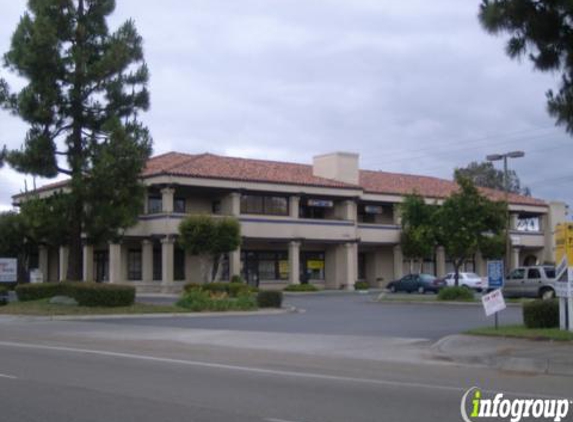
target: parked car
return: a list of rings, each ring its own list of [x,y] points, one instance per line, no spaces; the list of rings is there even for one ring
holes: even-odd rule
[[[415,292],[421,293],[430,292],[437,293],[442,288],[446,286],[446,284],[443,280],[437,279],[434,275],[420,273],[422,274],[410,274],[388,284],[387,288],[392,292],[404,291],[408,293]]]
[[[506,278],[505,285],[503,289],[504,295],[514,297],[538,297],[544,299],[550,299],[555,297],[555,290],[554,285],[556,272],[554,266],[531,266],[527,267],[519,267],[510,272]]]
[[[487,284],[487,280],[472,272],[459,272],[459,286],[466,287],[474,290],[480,293]],[[449,286],[455,286],[455,272],[447,273],[443,279],[447,284]]]

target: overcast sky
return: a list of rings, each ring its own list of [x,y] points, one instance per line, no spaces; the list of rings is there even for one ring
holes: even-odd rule
[[[436,176],[451,179],[454,169],[491,154],[521,149],[526,157],[510,161],[525,185],[530,186],[534,196],[549,200],[561,200],[573,204],[573,174],[571,167],[573,140],[546,115],[545,92],[556,85],[559,76],[535,72],[528,61],[512,62],[504,53],[504,38],[491,37],[482,30],[477,19],[479,0],[259,0],[164,0],[158,2],[119,0],[110,24],[114,27],[131,16],[145,41],[145,54],[151,73],[151,111],[142,117],[154,136],[154,154],[173,150],[191,153],[211,152],[218,154],[311,163],[313,155],[338,150],[360,152],[361,168]],[[7,52],[11,35],[25,7],[25,0],[2,0],[0,7],[0,52]],[[26,127],[17,119],[0,110],[0,143],[12,148],[21,146]],[[24,177],[5,167],[0,170],[0,209],[10,208],[11,196],[24,189]],[[16,87],[20,83],[3,68],[0,73]]]

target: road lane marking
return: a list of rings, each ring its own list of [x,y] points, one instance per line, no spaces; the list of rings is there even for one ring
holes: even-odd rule
[[[11,379],[17,379],[17,377],[15,376],[5,374],[1,374],[0,372],[0,378]]]
[[[273,418],[266,418],[265,421],[270,422],[300,422],[298,421],[293,421],[281,419]]]
[[[59,346],[54,346],[24,343],[0,341],[0,346],[41,350],[46,350],[91,355],[122,358],[137,360],[181,365],[205,368],[219,369],[267,375],[275,375],[293,378],[303,378],[330,381],[349,382],[363,384],[377,385],[447,391],[452,392],[467,392],[467,387],[462,387],[402,381],[330,375],[317,373],[267,369],[254,367],[224,364],[190,360],[157,357],[137,354]],[[551,399],[564,397],[505,391],[505,394],[513,396],[524,396],[534,398],[547,398]],[[482,393],[497,394],[498,390],[481,389]]]

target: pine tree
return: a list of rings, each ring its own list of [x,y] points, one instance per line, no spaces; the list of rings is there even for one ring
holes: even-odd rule
[[[480,21],[486,30],[492,34],[509,33],[510,37],[506,46],[506,52],[512,59],[519,59],[527,55],[536,69],[545,72],[552,72],[561,73],[561,82],[557,94],[550,89],[547,93],[547,103],[549,114],[555,118],[557,123],[565,126],[568,133],[573,134],[573,3],[569,0],[482,0],[480,7],[479,16]]]
[[[82,233],[86,234],[88,242],[111,240],[121,235],[122,230],[135,223],[142,204],[143,188],[139,180],[140,173],[151,152],[152,141],[148,131],[138,120],[138,113],[149,108],[149,94],[146,88],[149,76],[142,49],[142,40],[131,20],[126,21],[114,32],[110,32],[105,19],[115,10],[115,0],[29,0],[27,9],[13,34],[9,51],[4,55],[5,67],[25,80],[28,84],[18,92],[12,93],[5,81],[0,80],[0,102],[3,107],[23,119],[29,127],[21,149],[2,152],[1,157],[19,172],[50,178],[63,174],[69,176],[68,211],[69,221],[61,222],[67,227],[70,251],[67,279],[80,280],[82,276]]]

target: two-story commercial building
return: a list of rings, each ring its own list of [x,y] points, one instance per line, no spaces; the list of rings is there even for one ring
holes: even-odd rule
[[[243,240],[241,248],[227,256],[223,278],[241,274],[250,283],[266,288],[278,289],[303,280],[328,289],[350,288],[356,280],[366,280],[373,286],[384,285],[410,271],[411,264],[402,254],[400,243],[400,218],[398,207],[406,194],[417,192],[431,202],[439,203],[457,188],[454,182],[437,178],[359,169],[357,154],[339,152],[314,157],[312,165],[227,157],[208,154],[193,155],[178,153],[168,153],[151,158],[141,176],[147,188],[145,208],[136,225],[126,231],[121,243],[102,245],[83,245],[84,279],[90,281],[133,284],[141,291],[178,291],[185,282],[200,281],[197,258],[185,253],[177,244],[178,223],[189,214],[227,215],[239,218]],[[566,219],[566,204],[512,194],[509,197],[511,221],[511,266],[554,262],[553,227]],[[38,266],[47,281],[56,281],[65,278],[68,252],[66,246],[58,249],[41,247],[38,254]],[[442,247],[437,247],[434,255],[421,263],[423,271],[442,276],[453,267]],[[485,263],[479,253],[466,263],[466,269],[485,275]],[[38,189],[44,196],[66,187],[64,182]],[[504,199],[503,192],[483,190],[491,199]],[[15,204],[24,199],[25,194],[14,196]]]

